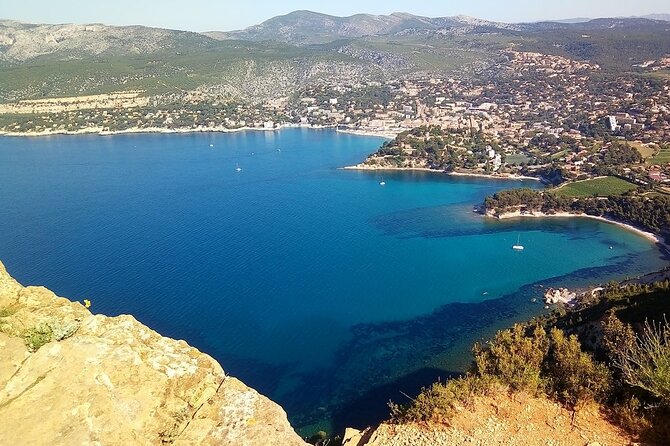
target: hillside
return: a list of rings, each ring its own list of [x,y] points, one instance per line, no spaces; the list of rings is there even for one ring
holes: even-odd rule
[[[500,63],[502,51],[511,48],[591,61],[614,73],[629,71],[633,65],[670,54],[670,26],[665,21],[642,19],[600,19],[574,24],[549,22],[528,24],[503,24],[463,16],[431,18],[399,13],[383,16],[360,14],[349,17],[335,17],[307,11],[297,11],[240,31],[199,33],[135,26],[116,27],[99,24],[75,25],[71,24],[51,25],[27,24],[8,20],[0,21],[0,102],[109,93],[130,90],[145,91],[147,96],[193,93],[214,100],[258,101],[291,96],[302,88],[315,85],[335,85],[448,75],[468,78]]]
[[[239,31],[205,33],[215,39],[236,39],[252,41],[277,41],[299,46],[329,43],[344,40],[362,42],[377,41],[396,42],[421,36],[431,40],[421,49],[414,49],[422,52],[436,44],[439,48],[447,41],[453,41],[467,36],[468,40],[459,42],[458,46],[463,49],[483,43],[518,46],[522,49],[570,57],[580,60],[591,60],[605,66],[619,70],[629,68],[632,62],[662,57],[670,51],[668,44],[670,28],[663,14],[649,16],[642,18],[603,18],[572,21],[525,23],[515,24],[495,22],[464,16],[430,18],[404,13],[385,15],[359,14],[347,17],[337,17],[309,11],[296,11],[286,15],[272,18],[262,23]]]
[[[177,52],[198,50],[212,48],[216,44],[211,39],[198,33],[170,30],[140,26],[109,26],[98,24],[76,25],[72,24],[52,25],[38,25],[6,20],[0,20],[0,62],[9,63],[18,63],[45,57],[61,60],[69,60],[89,58],[100,56],[121,56],[144,55],[167,51]]]
[[[183,43],[166,36],[169,45],[156,40],[146,52],[128,53],[123,44],[106,47],[105,51],[93,56],[83,50],[61,50],[22,61],[0,65],[0,103],[26,99],[35,99],[111,93],[120,90],[142,90],[149,96],[160,95],[182,95],[186,93],[206,94],[211,98],[234,98],[252,101],[256,98],[269,98],[286,96],[301,86],[327,79],[335,82],[350,79],[384,78],[384,73],[372,64],[339,53],[327,54],[323,51],[296,48],[280,44],[262,44],[234,41],[218,42],[200,35],[197,39],[206,39],[202,45],[179,49]],[[22,57],[28,57],[28,53],[20,53]],[[101,41],[108,42],[108,35]]]

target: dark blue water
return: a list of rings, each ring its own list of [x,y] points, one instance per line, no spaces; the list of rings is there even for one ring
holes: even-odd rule
[[[404,401],[398,390],[411,394],[432,380],[467,367],[469,344],[512,322],[545,311],[529,299],[542,293],[540,285],[579,285],[648,272],[664,265],[658,249],[643,238],[609,224],[582,219],[503,222],[485,220],[471,211],[487,195],[507,187],[539,187],[533,183],[450,178],[428,173],[385,173],[386,187],[379,186],[379,174],[335,169],[359,162],[383,140],[321,131],[291,129],[273,133],[253,132],[226,134],[95,136],[33,138],[0,138],[0,259],[21,283],[45,285],[61,295],[93,301],[92,311],[113,315],[128,313],[165,335],[184,339],[218,359],[226,370],[284,405],[295,425],[307,432],[318,427],[334,428],[365,423],[386,414],[386,400]],[[510,249],[519,236],[527,250],[520,253]]]

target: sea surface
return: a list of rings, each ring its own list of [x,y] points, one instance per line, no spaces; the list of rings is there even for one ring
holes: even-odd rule
[[[330,432],[378,421],[388,415],[387,400],[404,403],[423,386],[461,372],[469,365],[469,345],[512,323],[546,311],[542,304],[530,302],[548,286],[577,286],[634,276],[660,268],[665,264],[658,249],[646,239],[611,224],[585,219],[538,219],[501,222],[483,218],[471,210],[489,194],[508,187],[541,187],[537,182],[452,178],[441,174],[402,172],[381,174],[337,169],[360,162],[384,140],[343,134],[328,130],[286,129],[278,132],[246,132],[227,134],[159,134],[25,138],[0,138],[0,258],[14,277],[24,284],[40,284],[74,300],[91,299],[93,311],[109,315],[130,314],[164,335],[185,340],[219,360],[226,371],[283,405],[295,427],[306,435],[322,428]],[[526,248],[522,253],[510,249],[519,240]]]

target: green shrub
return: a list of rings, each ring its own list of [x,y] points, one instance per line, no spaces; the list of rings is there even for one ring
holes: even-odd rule
[[[652,426],[652,422],[645,412],[642,403],[634,396],[630,396],[622,401],[614,404],[611,410],[611,417],[616,423],[627,431],[638,436],[650,430]]]
[[[547,353],[548,343],[546,332],[542,327],[536,326],[530,336],[526,335],[523,327],[517,324],[510,330],[499,331],[493,340],[485,346],[476,343],[473,349],[473,353],[475,358],[474,371],[478,376],[494,376],[513,390],[525,390],[535,393],[543,389],[544,385],[541,375],[542,364]]]
[[[431,421],[441,423],[448,423],[449,419],[462,407],[467,405],[475,395],[487,395],[497,381],[489,377],[478,377],[469,375],[462,378],[452,379],[445,383],[435,383],[429,388],[423,390],[410,404],[403,406],[390,403],[392,421],[399,423],[425,421]]]
[[[657,323],[646,321],[641,333],[634,342],[625,342],[620,345],[610,345],[614,352],[614,364],[621,372],[623,380],[629,385],[643,389],[658,399],[666,406],[670,406],[670,325],[666,319],[663,323]]]
[[[26,345],[31,352],[35,352],[44,345],[52,341],[53,337],[53,331],[49,325],[50,324],[41,324],[31,329],[25,334],[24,339]]]
[[[583,404],[591,401],[604,399],[610,386],[611,375],[608,369],[602,364],[594,362],[591,355],[582,351],[580,343],[575,335],[567,336],[559,329],[553,328],[550,333],[550,345],[544,367],[544,373],[548,381],[548,390],[556,399],[572,408],[577,408]]]
[[[69,323],[65,323],[57,321],[51,321],[42,323],[28,330],[24,336],[24,341],[26,345],[31,352],[35,352],[44,345],[52,341],[59,341],[70,337],[79,329],[79,323],[75,321]]]
[[[603,334],[603,344],[609,358],[615,358],[619,356],[620,352],[634,348],[636,344],[636,336],[630,325],[624,323],[614,315],[610,315],[602,322]]]

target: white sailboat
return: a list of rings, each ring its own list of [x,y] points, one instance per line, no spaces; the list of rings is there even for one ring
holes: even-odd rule
[[[236,169],[234,169],[238,172],[242,171],[242,169],[239,165],[238,163],[236,166]]]
[[[518,235],[517,243],[515,245],[514,244],[512,248],[517,251],[522,251],[525,249],[523,245],[520,244],[520,235]]]
[[[382,176],[380,183],[378,184],[381,186],[385,186],[386,184],[386,183],[383,178]]]

